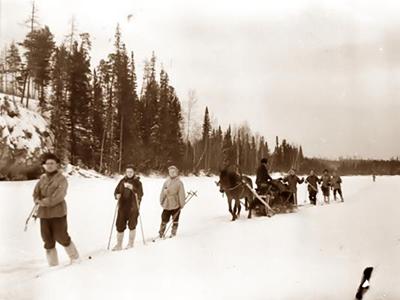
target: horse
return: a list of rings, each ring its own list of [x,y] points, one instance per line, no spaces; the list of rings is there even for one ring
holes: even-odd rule
[[[232,216],[232,221],[234,221],[239,217],[241,209],[241,204],[240,199],[245,199],[245,207],[248,212],[248,218],[251,218],[252,214],[253,193],[249,190],[246,184],[248,184],[253,187],[252,179],[246,176],[241,176],[235,173],[230,172],[226,170],[223,170],[220,172],[219,181],[217,184],[220,188],[220,192],[226,194],[227,198],[229,211]],[[232,200],[236,201],[234,207],[232,210]]]

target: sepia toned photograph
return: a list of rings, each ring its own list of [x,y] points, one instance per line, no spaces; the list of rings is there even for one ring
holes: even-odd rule
[[[393,0],[236,0],[0,0],[0,300],[132,300],[359,300],[399,300],[400,295],[400,2]]]

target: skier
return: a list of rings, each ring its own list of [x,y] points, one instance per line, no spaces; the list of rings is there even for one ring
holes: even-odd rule
[[[269,174],[267,166],[268,160],[265,158],[261,158],[261,163],[257,170],[256,175],[257,192],[262,195],[265,195],[267,191],[268,183],[272,182],[272,178]]]
[[[115,198],[118,202],[118,213],[116,222],[117,238],[117,243],[112,250],[115,251],[121,250],[124,236],[124,232],[128,224],[129,232],[129,241],[126,249],[133,248],[136,234],[136,229],[139,213],[140,205],[143,195],[143,191],[142,184],[139,177],[135,175],[134,167],[131,165],[127,165],[125,171],[125,176],[120,180],[114,192]]]
[[[184,186],[178,175],[180,170],[175,166],[170,166],[168,169],[169,177],[164,183],[161,191],[160,198],[160,203],[163,209],[161,217],[161,223],[159,233],[160,238],[163,238],[165,233],[166,227],[171,217],[172,217],[173,226],[172,227],[171,237],[176,236],[179,223],[179,219],[181,211],[185,204],[185,193]]]
[[[334,196],[334,200],[337,201],[336,193],[337,195],[338,193],[341,199],[341,202],[345,202],[344,201],[342,193],[341,185],[342,181],[341,177],[339,175],[338,176],[336,171],[334,171],[332,175],[333,175],[331,179],[333,192]]]
[[[297,198],[297,184],[300,184],[304,182],[304,178],[301,178],[301,179],[295,174],[295,170],[293,168],[289,171],[289,175],[284,178],[283,181],[288,183],[289,187],[289,190],[291,194],[289,197],[293,204],[297,206],[298,205]]]
[[[372,176],[373,182],[377,181],[376,180],[376,177],[375,172]]]
[[[321,189],[323,193],[324,198],[324,202],[329,204],[330,200],[330,193],[331,179],[331,175],[330,177],[329,172],[326,168],[323,172],[323,174],[320,179],[320,182],[322,182]]]
[[[49,266],[58,266],[58,256],[56,248],[56,242],[62,245],[65,249],[72,263],[79,259],[79,255],[77,250],[68,233],[67,212],[67,208],[65,199],[68,185],[67,180],[60,169],[60,159],[54,154],[48,153],[43,156],[43,160],[42,165],[46,172],[40,178],[34,189],[33,195],[34,203],[38,206],[37,217],[40,218],[40,224],[41,236],[43,240],[46,251],[46,255]]]
[[[314,170],[311,170],[309,175],[306,179],[305,182],[308,183],[308,190],[310,203],[313,205],[316,205],[318,189],[318,183],[320,183],[320,181],[318,177],[315,174]]]

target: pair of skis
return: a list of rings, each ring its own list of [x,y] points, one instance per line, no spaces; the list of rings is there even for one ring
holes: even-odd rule
[[[167,234],[173,223],[176,218],[180,212],[180,210],[179,210],[172,216],[172,220],[169,222],[167,227],[162,236],[159,236],[152,239],[152,242],[155,242],[159,240],[164,240],[167,238]],[[186,196],[185,201],[185,206],[192,198],[196,196],[197,198],[197,191],[189,191]],[[169,236],[172,237],[172,236],[173,235]]]

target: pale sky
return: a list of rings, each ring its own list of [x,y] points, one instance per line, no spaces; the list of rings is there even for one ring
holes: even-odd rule
[[[128,49],[135,52],[138,70],[143,70],[143,61],[155,51],[159,61],[168,72],[181,100],[186,101],[189,88],[196,90],[200,118],[204,105],[208,106],[221,125],[248,123],[253,130],[265,135],[272,146],[276,135],[303,146],[306,155],[332,158],[352,156],[387,159],[400,154],[400,5],[400,1],[336,0],[259,1],[205,0],[138,0],[134,1],[62,0],[37,0],[40,22],[48,25],[59,42],[68,32],[70,18],[74,15],[79,32],[90,32],[92,40],[92,62],[96,63],[111,51],[116,24],[120,23],[124,40]],[[22,40],[28,30],[21,25],[30,13],[31,0],[1,0],[1,26],[0,45]],[[127,17],[130,13],[134,17],[128,22]]]

